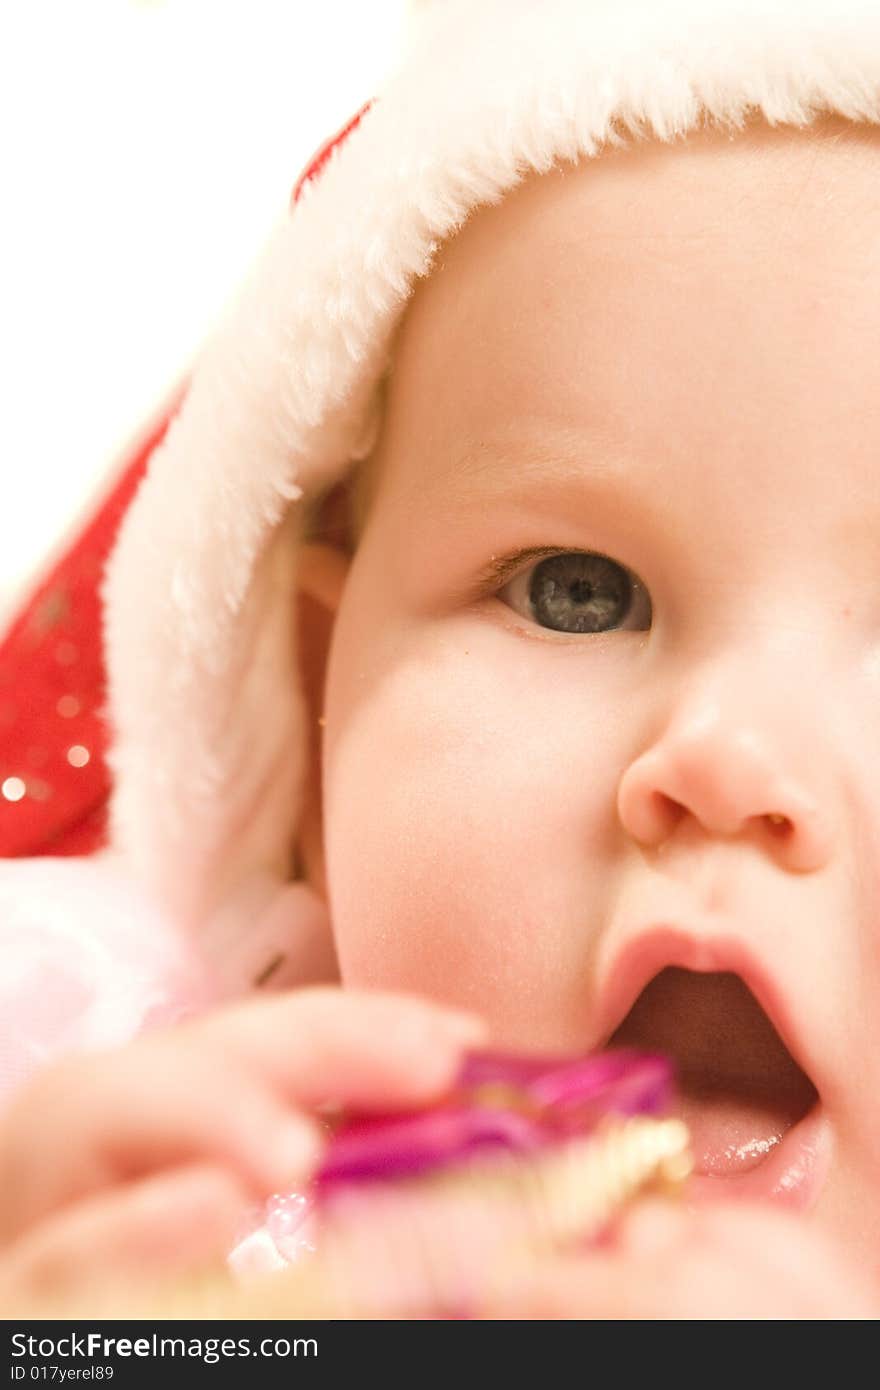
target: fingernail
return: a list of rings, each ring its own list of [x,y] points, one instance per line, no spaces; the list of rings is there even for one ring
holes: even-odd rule
[[[322,1138],[317,1130],[301,1121],[283,1127],[273,1143],[268,1166],[270,1185],[281,1192],[291,1191],[311,1176],[321,1156],[324,1145]]]
[[[475,1044],[485,1041],[488,1035],[488,1026],[486,1020],[474,1013],[456,1010],[447,1010],[440,1015],[440,1019],[447,1032],[458,1041],[468,1044]]]

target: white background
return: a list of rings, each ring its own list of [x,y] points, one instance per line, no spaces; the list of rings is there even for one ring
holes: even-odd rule
[[[23,0],[5,6],[0,25],[0,138],[2,182],[0,245],[0,620],[76,523],[124,448],[178,380],[289,199],[294,180],[314,150],[357,110],[398,55],[408,6],[405,0]]]

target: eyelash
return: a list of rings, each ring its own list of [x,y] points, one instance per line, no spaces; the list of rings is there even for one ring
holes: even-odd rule
[[[514,615],[542,633],[552,633],[560,637],[599,636],[618,631],[648,630],[652,619],[652,606],[646,587],[628,567],[601,552],[581,549],[544,546],[533,546],[499,557],[494,557],[481,574],[481,590],[484,597],[494,597],[507,606]],[[527,613],[521,612],[503,597],[503,591],[517,580],[527,575],[542,561],[567,556],[579,557],[591,562],[602,562],[626,577],[627,587],[625,609],[621,620],[613,626],[594,626],[583,616],[584,626],[571,630],[548,623],[539,622],[534,611]],[[639,624],[635,628],[629,625],[634,616]],[[534,601],[529,598],[527,605],[534,609]],[[551,595],[555,600],[558,585]],[[548,604],[548,596],[545,592],[544,603]],[[608,597],[607,588],[604,597],[607,605]],[[601,591],[595,597],[601,601]]]
[[[530,546],[500,557],[493,556],[491,561],[480,574],[480,589],[487,597],[507,583],[520,572],[526,561],[552,557],[558,555],[591,553],[578,550],[545,546]]]

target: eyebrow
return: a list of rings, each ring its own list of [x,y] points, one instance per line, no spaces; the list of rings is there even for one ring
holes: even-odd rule
[[[422,503],[427,503],[434,514],[459,513],[464,508],[487,509],[500,502],[530,502],[543,490],[557,498],[566,493],[581,500],[591,494],[595,503],[620,500],[626,491],[631,501],[648,481],[640,476],[643,472],[619,438],[611,440],[611,431],[600,426],[591,431],[575,427],[548,426],[543,422],[540,429],[517,430],[511,438],[505,433],[474,442],[452,455],[447,465],[423,482]],[[552,550],[545,548],[542,554],[559,553],[559,546]]]
[[[590,495],[603,512],[612,501],[616,510],[627,487],[632,501],[636,468],[628,450],[601,425],[590,429],[570,425],[560,426],[542,418],[510,433],[507,429],[472,442],[452,457],[440,480],[435,474],[437,492],[427,500],[434,515],[439,506],[454,514],[473,507],[488,512],[496,501],[528,503],[540,489],[548,492],[548,510],[552,509],[549,496],[576,495],[580,502]],[[558,544],[527,545],[510,554],[492,555],[487,563],[471,575],[461,597],[473,597],[491,588],[500,587],[528,561],[584,549]]]
[[[583,427],[557,425],[549,420],[535,418],[520,424],[515,430],[472,442],[459,453],[444,472],[444,486],[463,486],[466,495],[490,497],[509,490],[511,482],[510,469],[516,469],[516,479],[526,489],[544,483],[551,487],[574,487],[584,483],[608,486],[632,478],[634,470],[633,460],[608,428],[596,423]]]

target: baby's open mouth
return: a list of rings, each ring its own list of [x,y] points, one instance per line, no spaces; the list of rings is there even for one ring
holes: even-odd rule
[[[677,1062],[681,1111],[691,1131],[696,1173],[711,1178],[738,1179],[767,1164],[768,1158],[782,1159],[783,1140],[788,1131],[818,1109],[818,1093],[743,980],[733,972],[699,973],[671,966],[660,971],[643,990],[607,1045],[664,1052]],[[755,1182],[746,1183],[750,1195],[760,1196]],[[725,1190],[740,1184],[722,1184]]]

